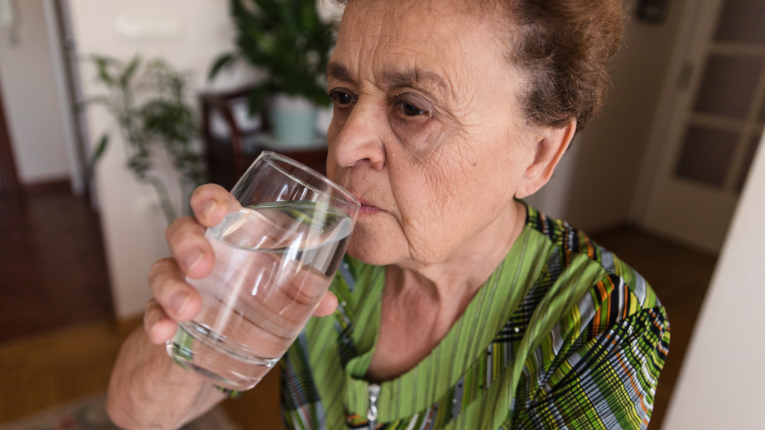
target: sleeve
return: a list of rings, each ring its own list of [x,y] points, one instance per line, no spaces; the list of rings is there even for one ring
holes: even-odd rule
[[[233,390],[214,385],[215,388],[226,396],[227,398],[232,399],[238,399],[241,395],[242,391]]]
[[[650,419],[658,378],[666,358],[670,338],[669,325],[664,308],[656,301],[649,307],[632,307],[633,311],[626,311],[628,303],[637,299],[627,288],[623,289],[624,294],[617,293],[617,288],[607,293],[582,330],[571,330],[562,344],[567,345],[543,372],[537,373],[536,381],[522,380],[532,373],[524,373],[519,385],[511,424],[507,428],[520,429],[646,429]]]

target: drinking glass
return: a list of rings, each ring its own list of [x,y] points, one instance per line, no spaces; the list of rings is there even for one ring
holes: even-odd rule
[[[211,273],[203,279],[185,279],[202,295],[202,308],[198,316],[191,321],[180,323],[174,338],[167,343],[167,353],[181,366],[195,371],[218,386],[236,390],[245,390],[253,387],[274,366],[300,333],[323,297],[340,264],[355,224],[360,204],[352,194],[316,172],[288,158],[265,150],[230,191],[238,204],[229,207],[229,212],[219,225],[206,229],[205,237],[212,245],[215,255],[215,264]]]

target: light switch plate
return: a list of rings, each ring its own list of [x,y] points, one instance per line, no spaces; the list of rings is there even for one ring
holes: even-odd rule
[[[129,39],[164,41],[177,39],[180,36],[181,28],[180,22],[174,17],[161,16],[141,16],[119,15],[114,19],[114,27],[116,32],[119,37]]]

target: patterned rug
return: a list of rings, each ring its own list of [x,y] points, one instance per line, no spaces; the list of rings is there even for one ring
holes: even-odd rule
[[[111,423],[106,412],[106,393],[92,397],[86,398],[67,405],[47,410],[22,420],[0,426],[0,430],[110,430],[119,429]],[[221,408],[216,408],[205,415],[181,428],[183,430],[240,430],[237,426],[230,422]]]

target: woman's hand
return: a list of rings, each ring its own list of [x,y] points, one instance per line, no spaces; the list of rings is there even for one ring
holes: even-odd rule
[[[152,267],[148,279],[154,297],[147,303],[143,327],[132,334],[122,347],[110,380],[108,402],[108,413],[117,426],[127,428],[175,428],[207,411],[224,398],[223,394],[193,372],[185,371],[171,361],[165,350],[165,344],[176,332],[178,322],[189,321],[200,312],[202,301],[199,293],[184,280],[186,276],[197,279],[207,276],[213,269],[215,258],[211,244],[204,237],[205,229],[221,222],[227,213],[242,209],[239,203],[222,187],[208,183],[196,189],[190,202],[196,218],[184,217],[174,221],[166,231],[166,237],[174,258],[159,259]],[[338,301],[332,293],[326,292],[313,316],[325,316],[333,313]]]

